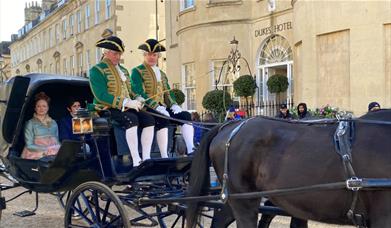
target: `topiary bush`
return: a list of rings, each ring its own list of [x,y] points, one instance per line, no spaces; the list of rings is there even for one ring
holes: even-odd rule
[[[172,91],[175,97],[176,101],[178,105],[182,105],[185,101],[185,94],[179,89],[172,89]]]
[[[267,82],[267,86],[270,93],[280,93],[285,92],[288,88],[289,84],[288,79],[285,75],[276,74],[270,77],[269,78]]]
[[[203,107],[209,111],[215,114],[216,118],[217,116],[220,122],[223,118],[227,109],[232,102],[231,96],[230,95],[227,91],[223,90],[215,90],[207,92],[203,98],[202,103]]]
[[[237,96],[245,97],[252,96],[255,94],[256,88],[257,87],[254,78],[250,75],[243,75],[233,82],[233,87],[234,91]]]

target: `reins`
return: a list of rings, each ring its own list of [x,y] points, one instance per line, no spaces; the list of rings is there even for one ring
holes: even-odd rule
[[[145,112],[153,116],[165,119],[172,121],[179,122],[179,123],[192,125],[205,130],[210,130],[210,128],[204,127],[202,127],[202,125],[205,126],[212,126],[210,127],[221,125],[221,123],[209,123],[203,122],[191,121],[183,120],[171,117],[166,116],[161,114],[156,113],[145,110],[140,110],[143,112]]]

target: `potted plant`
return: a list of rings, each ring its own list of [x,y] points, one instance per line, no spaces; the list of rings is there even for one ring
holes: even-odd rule
[[[288,89],[289,84],[288,79],[285,75],[277,74],[270,76],[269,79],[267,81],[267,86],[270,93],[276,93],[277,95],[277,101],[279,104],[280,100],[280,94],[284,92]]]
[[[223,90],[214,90],[206,93],[204,97],[203,96],[202,104],[204,108],[213,113],[217,116],[220,122],[222,122],[224,118],[224,116],[228,106],[232,103],[232,100],[230,95],[227,91]]]
[[[257,87],[254,78],[250,75],[243,75],[233,82],[233,86],[234,92],[237,96],[244,97],[246,102],[246,109],[247,115],[249,115],[248,110],[248,105],[249,107],[248,101],[248,97],[254,95]]]

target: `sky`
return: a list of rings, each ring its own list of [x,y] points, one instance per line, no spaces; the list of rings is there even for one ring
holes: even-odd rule
[[[33,0],[0,0],[0,41],[9,41],[11,38],[11,34],[17,34],[17,31],[24,26],[24,14],[25,2],[29,3]],[[34,0],[38,2],[38,4],[41,4],[41,0]]]

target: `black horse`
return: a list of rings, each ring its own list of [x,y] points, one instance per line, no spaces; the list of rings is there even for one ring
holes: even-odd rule
[[[346,181],[346,174],[340,156],[336,152],[333,137],[337,127],[337,123],[312,124],[296,122],[282,121],[259,117],[250,120],[243,126],[231,142],[229,151],[228,170],[228,189],[230,193],[242,193],[289,188]],[[391,110],[381,110],[376,112],[366,114],[355,121],[355,136],[352,145],[352,163],[358,177],[367,178],[391,178],[391,125],[359,120],[375,120],[391,122]],[[353,196],[352,191],[345,189],[310,191],[304,193],[270,197],[271,202],[283,209],[293,216],[300,218],[334,224],[353,224],[346,215],[351,205]],[[193,196],[202,195],[208,193],[209,179],[209,165],[211,161],[221,182],[224,169],[224,157],[225,145],[233,129],[237,127],[240,121],[226,126],[220,130],[215,128],[204,138],[193,160],[191,174],[189,194]],[[363,215],[367,226],[373,228],[391,227],[391,190],[380,189],[375,191],[360,191],[357,206],[355,212]],[[239,200],[229,199],[228,204],[231,208],[237,223],[238,227],[257,227],[257,222],[260,199],[253,199]],[[188,227],[194,227],[198,210],[198,204],[189,203],[187,218]]]

